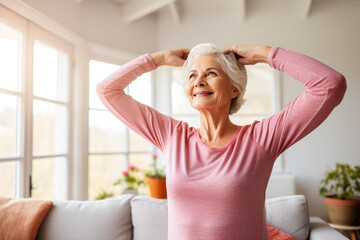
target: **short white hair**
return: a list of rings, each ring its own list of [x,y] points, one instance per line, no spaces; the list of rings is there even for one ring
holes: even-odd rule
[[[239,95],[231,100],[231,105],[229,110],[229,114],[236,113],[245,102],[244,95],[247,83],[247,75],[245,67],[237,61],[236,57],[234,53],[225,53],[220,49],[217,48],[214,44],[210,43],[201,43],[192,48],[188,57],[184,64],[184,72],[185,76],[188,76],[192,66],[196,59],[201,56],[210,54],[214,55],[221,66],[223,71],[225,72],[232,82],[235,88],[239,89]]]

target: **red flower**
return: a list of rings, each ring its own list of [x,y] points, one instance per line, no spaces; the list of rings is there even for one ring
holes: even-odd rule
[[[154,160],[155,159],[159,156],[158,155],[154,153],[152,156]]]
[[[131,164],[129,167],[131,170],[136,170],[137,169],[136,166],[135,166]]]
[[[128,171],[124,170],[123,173],[123,175],[127,176],[129,174]]]

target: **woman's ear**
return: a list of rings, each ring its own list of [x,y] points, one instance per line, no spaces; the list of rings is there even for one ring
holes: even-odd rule
[[[236,87],[233,87],[232,92],[231,98],[237,98],[235,97],[239,96],[240,92]]]

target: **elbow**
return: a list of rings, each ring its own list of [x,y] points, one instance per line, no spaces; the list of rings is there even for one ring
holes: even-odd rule
[[[334,87],[331,89],[333,89],[332,93],[333,92],[334,97],[337,101],[335,102],[337,103],[336,105],[340,104],[345,94],[347,87],[346,79],[345,78],[342,74],[338,73],[336,73],[334,77],[331,79],[333,79]]]
[[[345,77],[341,74],[339,73],[336,79],[336,84],[338,91],[338,92],[342,94],[342,97],[345,93],[347,88],[347,85]]]
[[[96,92],[99,97],[103,96],[105,91],[104,87],[102,83],[103,82],[101,82],[97,84],[96,87]]]

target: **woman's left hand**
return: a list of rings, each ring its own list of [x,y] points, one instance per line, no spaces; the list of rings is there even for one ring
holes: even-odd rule
[[[223,49],[223,52],[232,52],[236,54],[238,62],[243,65],[251,65],[262,62],[264,63],[268,63],[267,60],[268,55],[270,51],[271,47],[267,46],[242,45],[234,45]]]
[[[186,60],[189,54],[190,50],[188,49],[170,49],[172,50],[167,50],[151,53],[150,55],[154,62],[157,66],[165,65],[172,66],[182,66]]]

